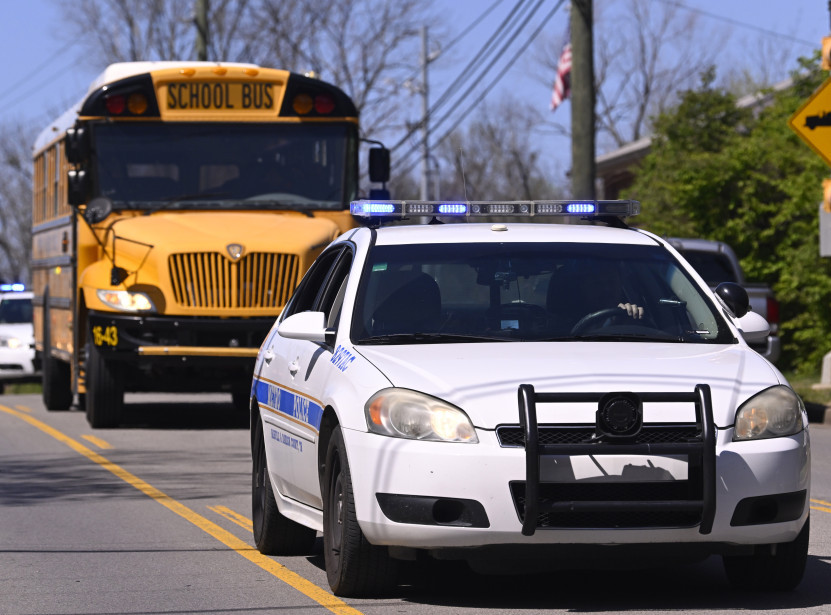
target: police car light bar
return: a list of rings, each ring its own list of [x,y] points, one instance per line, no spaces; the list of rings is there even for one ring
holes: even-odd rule
[[[584,200],[528,201],[419,201],[391,200],[360,200],[351,202],[350,210],[352,215],[362,218],[404,219],[410,216],[447,216],[451,217],[504,216],[529,217],[542,215],[547,216],[574,216],[579,217],[610,216],[621,218],[640,214],[640,202],[632,200],[610,200],[606,201]]]
[[[25,285],[21,283],[4,283],[0,285],[0,292],[20,292],[25,291]]]

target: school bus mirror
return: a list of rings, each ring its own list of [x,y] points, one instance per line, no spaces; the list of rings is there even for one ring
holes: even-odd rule
[[[88,199],[90,191],[90,182],[85,170],[82,169],[78,170],[71,170],[68,172],[67,191],[68,202],[72,206],[77,207],[85,203]]]
[[[389,181],[390,171],[390,152],[387,148],[381,147],[369,148],[369,176],[371,182],[382,183]]]
[[[67,130],[65,144],[65,153],[67,161],[72,164],[82,164],[88,160],[90,152],[90,146],[88,133],[83,127],[71,128]]]
[[[90,224],[95,224],[103,220],[112,212],[113,208],[112,201],[108,198],[99,196],[91,200],[86,206],[84,213],[85,220]]]

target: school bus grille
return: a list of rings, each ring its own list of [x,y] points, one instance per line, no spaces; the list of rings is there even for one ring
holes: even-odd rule
[[[276,253],[248,253],[234,263],[221,253],[206,252],[172,254],[169,259],[169,270],[175,301],[181,306],[193,308],[275,308],[284,306],[297,284],[299,272],[299,259],[297,255]]]

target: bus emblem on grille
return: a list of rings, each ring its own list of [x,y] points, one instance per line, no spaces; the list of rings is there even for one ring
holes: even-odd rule
[[[244,252],[244,247],[239,244],[229,244],[226,248],[228,253],[232,260],[236,262],[240,259]]]

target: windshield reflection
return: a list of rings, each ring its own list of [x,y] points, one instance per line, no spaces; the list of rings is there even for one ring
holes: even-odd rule
[[[116,203],[139,209],[156,209],[160,204],[169,207],[179,201],[204,207],[227,208],[231,202],[258,207],[330,209],[344,209],[357,192],[356,160],[357,154],[355,129],[349,125],[203,124],[96,124],[94,133],[97,193]]]

